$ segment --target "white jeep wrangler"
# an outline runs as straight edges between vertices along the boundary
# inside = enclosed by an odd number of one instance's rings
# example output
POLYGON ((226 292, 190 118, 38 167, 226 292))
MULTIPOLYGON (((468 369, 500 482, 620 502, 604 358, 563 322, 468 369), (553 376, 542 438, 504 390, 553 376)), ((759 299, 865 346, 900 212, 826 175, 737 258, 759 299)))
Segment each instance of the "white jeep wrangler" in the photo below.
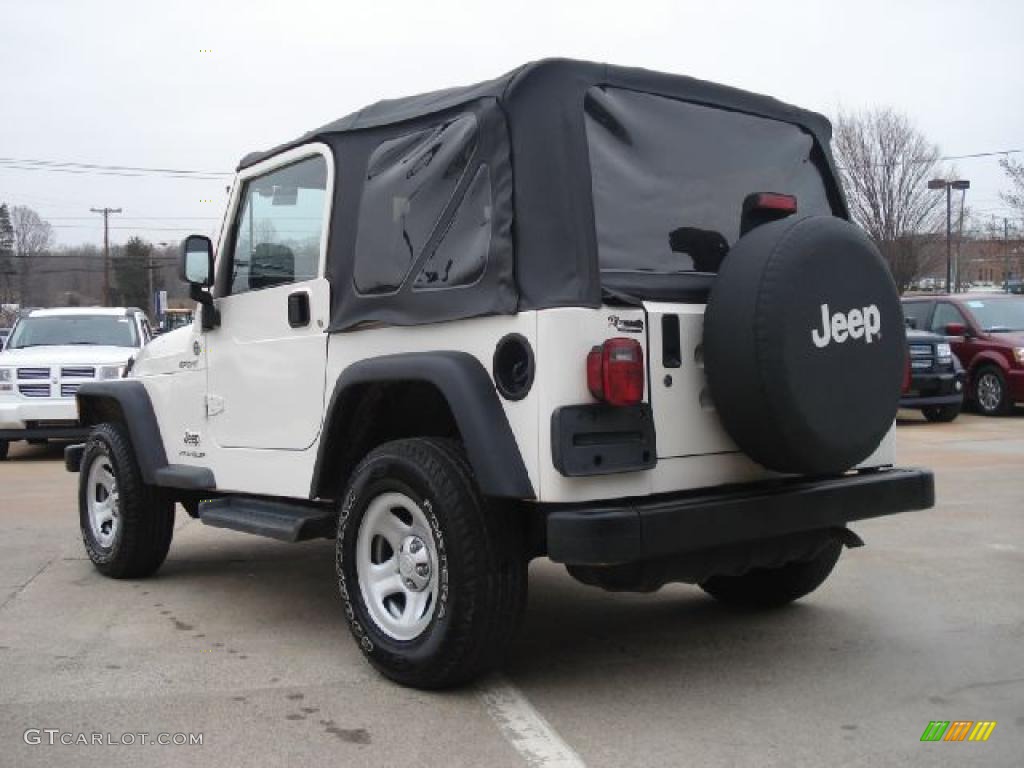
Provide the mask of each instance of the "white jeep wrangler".
POLYGON ((490 82, 372 106, 241 163, 216 251, 208 239, 194 235, 183 244, 182 273, 201 309, 194 324, 151 342, 125 380, 83 386, 77 395, 82 421, 95 427, 87 443, 67 450, 68 469, 80 472, 80 521, 85 547, 99 571, 116 578, 144 577, 158 570, 170 546, 175 501, 206 524, 287 540, 334 537, 343 613, 370 663, 397 682, 430 689, 466 681, 498 662, 524 609, 528 559, 547 555, 583 582, 612 590, 650 591, 670 582, 695 583, 720 600, 755 606, 783 605, 812 591, 830 574, 843 546, 860 544, 848 522, 933 505, 933 481, 928 471, 894 469, 892 429, 904 371, 903 321, 896 290, 874 245, 851 224, 829 151, 830 128, 825 118, 764 97, 674 75, 555 59, 531 64, 490 82))
POLYGON ((6 459, 10 442, 25 440, 31 443, 44 443, 51 439, 83 439, 91 430, 79 424, 75 396, 80 386, 91 381, 121 378, 133 358, 151 336, 150 326, 143 312, 135 308, 61 308, 32 310, 15 324, 6 346, 0 353, 0 460, 6 459))

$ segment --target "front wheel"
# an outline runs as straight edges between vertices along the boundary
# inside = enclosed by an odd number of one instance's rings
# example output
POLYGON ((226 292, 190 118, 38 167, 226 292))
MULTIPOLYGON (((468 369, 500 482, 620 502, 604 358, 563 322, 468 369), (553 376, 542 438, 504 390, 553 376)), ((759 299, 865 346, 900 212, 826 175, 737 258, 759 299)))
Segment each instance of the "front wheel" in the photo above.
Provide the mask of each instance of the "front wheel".
POLYGON ((754 569, 738 576, 716 576, 700 584, 707 593, 722 602, 748 608, 767 608, 778 607, 794 601, 814 591, 825 581, 832 571, 842 551, 842 542, 833 539, 810 560, 791 562, 779 567, 754 569))
POLYGON ((174 503, 157 489, 143 482, 126 429, 121 424, 107 423, 96 427, 90 435, 82 455, 79 486, 80 530, 85 548, 94 566, 104 575, 114 578, 140 578, 154 574, 166 557, 173 536, 174 503))
POLYGON ((930 406, 922 408, 922 412, 927 421, 937 423, 946 423, 954 421, 961 412, 961 403, 939 406, 930 406))
POLYGON ((1009 411, 1011 404, 1008 394, 1006 378, 999 368, 990 365, 980 369, 974 378, 973 387, 973 398, 976 406, 982 415, 993 416, 1004 415, 1009 411))
POLYGON ((387 443, 372 451, 355 471, 340 510, 336 549, 339 589, 349 627, 362 652, 381 673, 401 684, 427 689, 447 687, 467 682, 497 664, 520 619, 526 597, 526 565, 519 536, 505 510, 489 507, 481 495, 459 444, 439 439, 406 439, 387 443))

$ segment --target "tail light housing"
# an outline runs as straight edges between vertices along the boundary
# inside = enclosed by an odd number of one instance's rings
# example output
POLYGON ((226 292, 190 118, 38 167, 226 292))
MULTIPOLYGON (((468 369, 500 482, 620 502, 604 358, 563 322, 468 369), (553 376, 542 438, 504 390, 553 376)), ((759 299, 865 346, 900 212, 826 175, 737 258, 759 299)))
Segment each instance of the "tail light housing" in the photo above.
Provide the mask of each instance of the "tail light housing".
POLYGON ((587 357, 587 381, 589 390, 594 397, 611 405, 622 406, 639 404, 643 400, 644 386, 644 366, 642 345, 634 339, 622 338, 607 339, 603 344, 592 348, 587 357))
POLYGON ((905 359, 904 373, 902 385, 902 393, 908 393, 911 387, 911 363, 909 353, 905 359))

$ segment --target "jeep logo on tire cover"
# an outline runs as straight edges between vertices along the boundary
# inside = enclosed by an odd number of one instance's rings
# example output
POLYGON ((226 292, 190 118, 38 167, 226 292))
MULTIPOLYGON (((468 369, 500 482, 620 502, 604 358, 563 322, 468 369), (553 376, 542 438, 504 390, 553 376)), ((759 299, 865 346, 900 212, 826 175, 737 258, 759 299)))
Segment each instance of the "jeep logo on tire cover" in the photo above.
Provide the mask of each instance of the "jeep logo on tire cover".
POLYGON ((827 304, 821 304, 821 328, 811 328, 811 334, 813 342, 817 348, 825 348, 833 341, 839 345, 850 339, 864 339, 865 343, 869 344, 880 335, 881 319, 877 305, 872 304, 861 309, 853 308, 846 313, 838 312, 831 315, 827 304))

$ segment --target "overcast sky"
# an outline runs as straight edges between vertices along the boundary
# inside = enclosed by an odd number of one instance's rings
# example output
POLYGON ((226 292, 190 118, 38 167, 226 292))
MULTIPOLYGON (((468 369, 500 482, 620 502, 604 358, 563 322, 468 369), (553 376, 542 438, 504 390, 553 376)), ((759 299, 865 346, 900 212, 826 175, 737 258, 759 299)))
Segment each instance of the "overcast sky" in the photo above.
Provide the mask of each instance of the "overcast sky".
MULTIPOLYGON (((865 0, 710 2, 516 0, 509 3, 389 0, 350 2, 226 2, 177 0, 167 3, 72 0, 0 0, 0 158, 230 172, 245 152, 272 146, 376 100, 488 79, 535 58, 566 56, 687 74, 767 94, 825 113, 883 104, 904 110, 947 156, 1024 148, 1024 2, 865 0)), ((154 176, 132 177, 17 170, 0 160, 0 203, 30 205, 51 221, 61 243, 102 242, 100 220, 89 207, 121 207, 124 215, 112 218, 115 243, 137 233, 154 241, 176 241, 190 232, 212 232, 222 215, 229 176, 200 180, 154 176)), ((985 216, 1007 214, 997 196, 1005 184, 995 158, 956 161, 960 175, 973 181, 967 202, 985 216)))

